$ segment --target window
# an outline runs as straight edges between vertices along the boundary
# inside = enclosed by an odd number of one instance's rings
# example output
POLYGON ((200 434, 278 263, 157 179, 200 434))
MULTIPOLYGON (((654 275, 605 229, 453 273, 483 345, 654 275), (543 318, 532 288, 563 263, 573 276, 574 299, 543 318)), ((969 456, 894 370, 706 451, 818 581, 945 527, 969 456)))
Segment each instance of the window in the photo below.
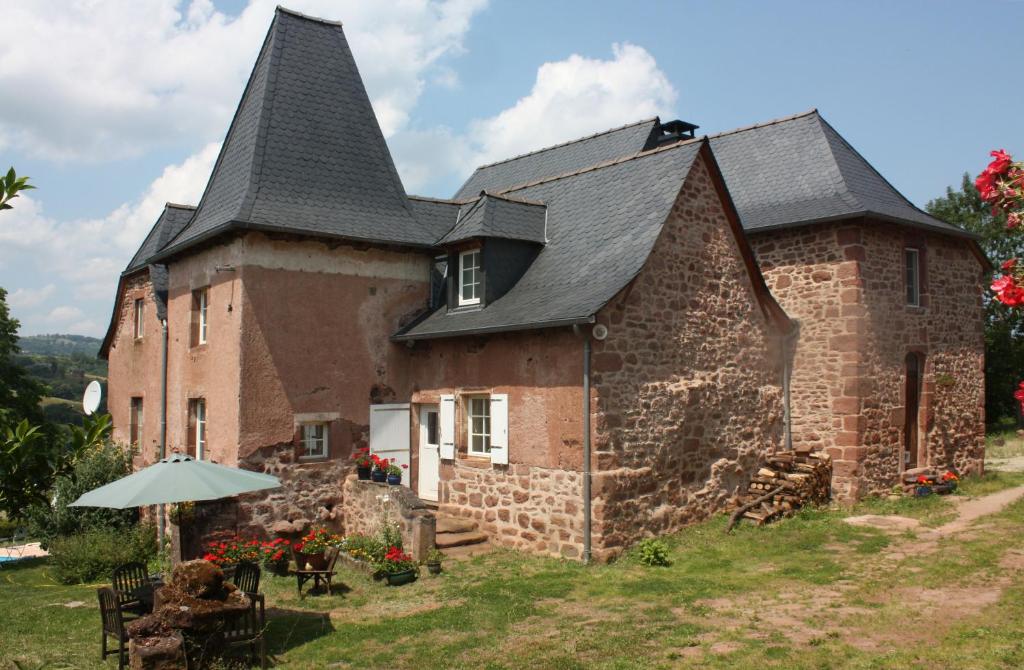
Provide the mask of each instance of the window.
POLYGON ((189 399, 189 422, 188 453, 198 459, 203 459, 206 451, 206 437, 207 415, 205 404, 205 400, 201 398, 189 399))
POLYGON ((144 332, 144 299, 134 299, 134 337, 138 339, 142 339, 144 332))
POLYGON ((207 288, 197 289, 192 292, 192 321, 191 346, 196 346, 206 344, 207 340, 208 322, 208 286, 207 288))
POLYGON ((300 457, 304 459, 327 458, 328 454, 328 433, 327 424, 323 423, 310 423, 302 425, 302 437, 303 451, 300 457))
POLYGON ((426 420, 426 442, 430 445, 439 445, 439 412, 434 410, 429 410, 425 412, 426 420))
POLYGON ((459 288, 458 305, 464 305, 480 304, 481 294, 480 249, 461 253, 459 257, 459 288))
POLYGON ((467 431, 469 442, 469 454, 489 455, 491 436, 490 399, 486 397, 470 397, 468 403, 468 424, 467 431))
POLYGON ((918 249, 912 248, 907 248, 904 250, 906 303, 911 306, 920 306, 920 253, 918 249))
POLYGON ((138 446, 140 442, 141 438, 143 423, 143 399, 140 397, 132 397, 130 400, 130 415, 129 419, 130 427, 130 432, 129 441, 132 446, 138 446))

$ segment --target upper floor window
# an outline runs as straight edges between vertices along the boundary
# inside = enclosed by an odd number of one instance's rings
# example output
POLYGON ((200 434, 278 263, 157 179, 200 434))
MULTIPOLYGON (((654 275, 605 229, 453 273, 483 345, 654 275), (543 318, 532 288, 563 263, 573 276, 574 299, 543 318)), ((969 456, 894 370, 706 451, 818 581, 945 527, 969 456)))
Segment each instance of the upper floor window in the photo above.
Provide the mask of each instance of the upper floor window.
POLYGON ((134 337, 138 339, 142 338, 144 333, 144 316, 145 306, 144 299, 139 298, 134 300, 133 320, 134 326, 134 337))
POLYGON ((480 304, 481 294, 480 249, 459 253, 459 286, 458 305, 467 305, 480 304))
POLYGON ((300 457, 305 459, 324 458, 328 457, 328 428, 326 423, 307 423, 302 425, 302 439, 303 451, 300 457))
POLYGON ((203 459, 206 451, 207 423, 207 415, 204 398, 194 398, 189 400, 189 420, 188 453, 198 459, 203 459))
POLYGON ((209 290, 207 286, 206 288, 197 289, 192 292, 192 323, 191 346, 198 346, 207 342, 208 321, 208 308, 209 290))
POLYGON ((920 277, 921 277, 920 266, 920 251, 915 248, 904 248, 905 284, 906 304, 912 306, 920 306, 921 302, 920 277))
POLYGON ((486 396, 470 397, 468 401, 467 413, 468 421, 467 431, 470 454, 483 455, 488 455, 491 447, 491 431, 490 398, 486 396))
POLYGON ((138 446, 140 442, 141 438, 143 423, 143 398, 139 397, 132 397, 130 400, 130 415, 129 420, 130 430, 129 441, 132 446, 138 446))

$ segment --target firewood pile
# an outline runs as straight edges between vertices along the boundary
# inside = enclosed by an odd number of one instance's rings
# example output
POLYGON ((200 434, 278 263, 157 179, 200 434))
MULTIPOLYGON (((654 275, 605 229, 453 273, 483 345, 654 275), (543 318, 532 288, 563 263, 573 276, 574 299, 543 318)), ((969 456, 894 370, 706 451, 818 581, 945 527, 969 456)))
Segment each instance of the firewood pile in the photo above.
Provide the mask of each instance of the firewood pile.
POLYGON ((729 531, 744 518, 761 526, 785 516, 790 516, 806 504, 822 503, 830 500, 832 473, 831 458, 826 452, 797 451, 774 454, 766 459, 766 464, 751 478, 746 494, 740 497, 727 529, 729 531))

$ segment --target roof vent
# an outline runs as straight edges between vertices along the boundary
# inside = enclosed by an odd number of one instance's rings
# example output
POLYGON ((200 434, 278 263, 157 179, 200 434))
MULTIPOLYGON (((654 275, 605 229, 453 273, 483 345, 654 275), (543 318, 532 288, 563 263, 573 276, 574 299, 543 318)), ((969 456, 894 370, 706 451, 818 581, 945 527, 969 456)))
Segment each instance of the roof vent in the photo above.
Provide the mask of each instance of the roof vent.
POLYGON ((680 120, 672 120, 658 125, 653 132, 648 144, 648 148, 652 148, 672 143, 683 140, 695 139, 695 131, 700 126, 680 120))

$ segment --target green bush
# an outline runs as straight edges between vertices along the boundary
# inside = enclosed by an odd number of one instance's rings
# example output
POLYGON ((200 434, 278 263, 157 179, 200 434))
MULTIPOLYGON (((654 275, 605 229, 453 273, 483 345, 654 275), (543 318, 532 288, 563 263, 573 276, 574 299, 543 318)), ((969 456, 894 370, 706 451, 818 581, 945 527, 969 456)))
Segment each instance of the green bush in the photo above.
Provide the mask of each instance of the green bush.
POLYGON ((103 444, 87 450, 75 463, 72 472, 66 476, 58 477, 52 490, 52 497, 50 503, 38 503, 30 507, 25 514, 28 532, 40 541, 45 549, 58 538, 79 534, 92 529, 125 530, 137 523, 139 518, 137 507, 126 510, 67 506, 86 492, 130 474, 134 452, 112 444, 103 444))
POLYGON ((641 541, 638 545, 638 560, 643 564, 649 566, 668 566, 671 564, 668 554, 668 548, 664 542, 657 539, 649 538, 641 541))
POLYGON ((77 534, 55 539, 51 544, 49 561, 56 579, 64 584, 87 583, 108 579, 115 566, 130 562, 148 563, 157 554, 156 529, 150 524, 141 524, 127 529, 93 529, 77 534))

